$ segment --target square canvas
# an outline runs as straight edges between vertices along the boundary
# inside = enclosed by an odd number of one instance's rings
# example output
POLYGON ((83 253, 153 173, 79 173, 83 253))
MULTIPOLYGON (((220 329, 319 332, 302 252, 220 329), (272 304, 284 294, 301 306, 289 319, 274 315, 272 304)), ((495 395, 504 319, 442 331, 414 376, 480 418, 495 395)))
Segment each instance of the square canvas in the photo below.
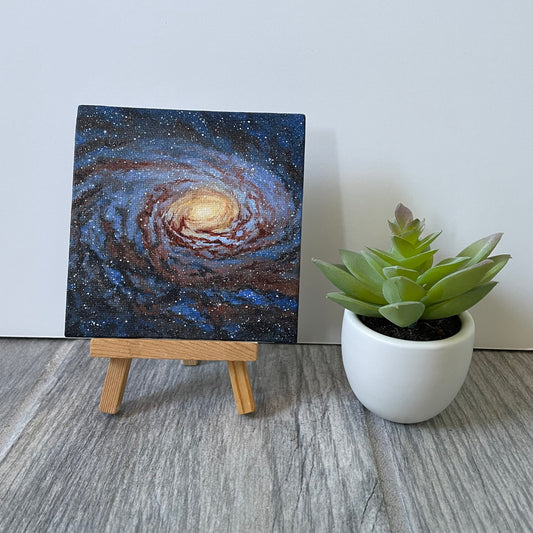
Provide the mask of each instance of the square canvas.
POLYGON ((71 337, 121 337, 231 340, 296 343, 297 327, 305 126, 305 116, 297 114, 205 112, 90 106, 80 106, 77 115, 65 335, 71 337))

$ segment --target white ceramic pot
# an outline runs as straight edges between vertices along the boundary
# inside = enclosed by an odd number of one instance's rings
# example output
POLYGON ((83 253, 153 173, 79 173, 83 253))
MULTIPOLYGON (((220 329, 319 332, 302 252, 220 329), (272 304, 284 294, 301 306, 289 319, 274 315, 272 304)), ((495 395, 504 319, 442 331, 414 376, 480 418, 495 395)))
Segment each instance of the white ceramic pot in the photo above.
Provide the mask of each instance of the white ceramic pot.
POLYGON ((475 327, 472 316, 467 312, 460 314, 462 328, 457 334, 446 339, 435 341, 408 341, 389 337, 376 332, 365 326, 352 311, 345 310, 342 328, 342 354, 345 371, 353 391, 362 404, 375 414, 390 421, 402 423, 414 423, 423 421, 433 417, 445 409, 453 400, 459 391, 467 375, 473 353, 475 327))

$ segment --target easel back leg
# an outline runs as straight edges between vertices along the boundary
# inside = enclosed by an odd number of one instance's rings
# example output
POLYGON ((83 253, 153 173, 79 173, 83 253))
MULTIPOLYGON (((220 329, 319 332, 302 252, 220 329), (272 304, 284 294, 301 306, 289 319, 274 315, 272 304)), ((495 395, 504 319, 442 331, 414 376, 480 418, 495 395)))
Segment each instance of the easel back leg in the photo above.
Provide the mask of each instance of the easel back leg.
POLYGON ((182 361, 182 365, 187 366, 194 366, 198 365, 198 360, 185 359, 183 360, 182 361))

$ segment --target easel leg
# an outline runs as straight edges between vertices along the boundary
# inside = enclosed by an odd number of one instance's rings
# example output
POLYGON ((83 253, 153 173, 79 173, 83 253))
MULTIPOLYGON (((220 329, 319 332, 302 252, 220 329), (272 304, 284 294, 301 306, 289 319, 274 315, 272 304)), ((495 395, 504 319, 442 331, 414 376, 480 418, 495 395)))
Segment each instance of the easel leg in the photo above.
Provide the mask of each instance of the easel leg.
POLYGON ((255 405, 246 364, 244 361, 228 361, 228 367, 237 409, 238 413, 240 415, 252 412, 255 410, 255 405))
POLYGON ((114 414, 119 411, 128 377, 130 367, 132 359, 128 358, 110 358, 107 372, 102 392, 100 404, 100 411, 105 413, 114 414))

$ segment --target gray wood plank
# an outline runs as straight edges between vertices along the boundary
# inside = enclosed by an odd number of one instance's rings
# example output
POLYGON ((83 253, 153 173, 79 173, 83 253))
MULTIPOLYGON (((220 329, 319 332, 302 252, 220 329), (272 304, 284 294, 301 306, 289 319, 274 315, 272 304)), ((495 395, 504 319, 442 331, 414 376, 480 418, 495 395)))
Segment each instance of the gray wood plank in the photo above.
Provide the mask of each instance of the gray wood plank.
POLYGON ((389 455, 388 461, 394 471, 395 489, 403 502, 410 531, 453 532, 512 532, 531 531, 533 518, 533 354, 525 352, 497 352, 481 351, 475 353, 469 375, 461 392, 449 408, 433 420, 412 426, 403 426, 383 421, 367 413, 369 420, 383 436, 381 444, 389 455))
POLYGON ((0 338, 0 459, 9 447, 10 443, 23 428, 25 424, 32 416, 41 396, 53 385, 57 368, 64 362, 70 351, 76 344, 68 340, 38 339, 0 338))
POLYGON ((0 404, 0 418, 2 419, 19 404, 20 404, 46 372, 46 369, 63 343, 48 339, 34 339, 0 338, 0 394, 4 400, 0 404))
POLYGON ((98 404, 107 361, 88 359, 88 344, 76 344, 87 353, 73 350, 64 365, 57 366, 54 386, 40 398, 38 409, 0 464, 0 531, 90 531, 273 532, 302 531, 325 532, 390 531, 362 406, 355 401, 342 370, 339 347, 303 346, 261 346, 258 362, 248 364, 257 410, 248 416, 237 416, 225 363, 212 362, 186 368, 176 361, 133 361, 120 415, 100 414, 98 404))

